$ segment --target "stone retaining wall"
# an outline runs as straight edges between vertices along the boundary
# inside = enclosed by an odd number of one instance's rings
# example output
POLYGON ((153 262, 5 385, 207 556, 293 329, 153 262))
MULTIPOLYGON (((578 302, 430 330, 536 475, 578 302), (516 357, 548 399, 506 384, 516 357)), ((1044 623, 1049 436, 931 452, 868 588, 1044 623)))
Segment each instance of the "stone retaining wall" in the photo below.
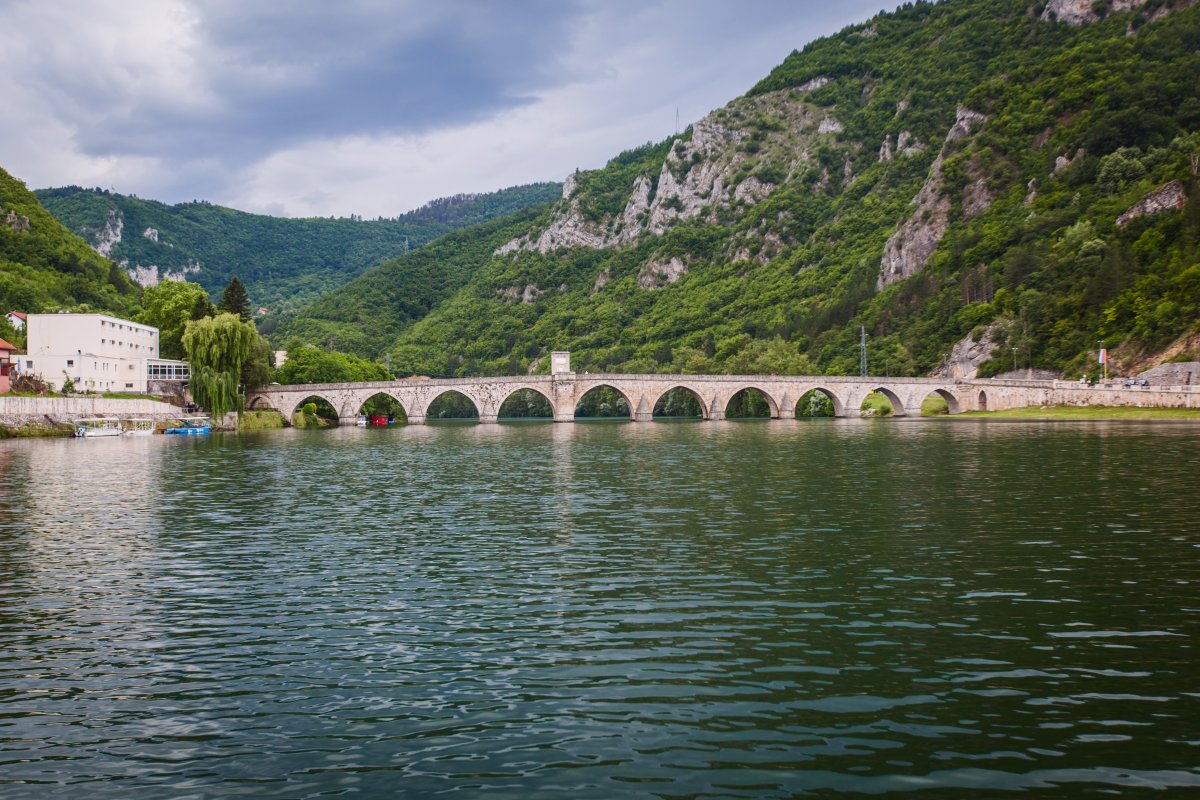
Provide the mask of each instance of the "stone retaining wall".
POLYGON ((92 417, 131 417, 161 419, 177 418, 183 414, 183 409, 167 403, 151 399, 119 399, 96 397, 42 397, 0 396, 0 427, 12 429, 45 428, 48 424, 68 426, 80 419, 92 417))

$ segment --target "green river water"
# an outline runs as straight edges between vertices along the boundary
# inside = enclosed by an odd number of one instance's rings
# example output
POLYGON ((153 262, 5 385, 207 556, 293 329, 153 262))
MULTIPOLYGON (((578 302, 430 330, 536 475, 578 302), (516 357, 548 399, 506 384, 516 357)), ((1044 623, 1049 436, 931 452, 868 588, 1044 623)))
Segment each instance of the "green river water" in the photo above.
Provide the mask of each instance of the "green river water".
POLYGON ((0 442, 0 798, 452 797, 523 798, 1048 797, 1200 797, 1200 675, 1194 641, 1200 629, 1200 426, 1194 423, 1014 422, 939 419, 689 423, 463 424, 211 436, 0 442))

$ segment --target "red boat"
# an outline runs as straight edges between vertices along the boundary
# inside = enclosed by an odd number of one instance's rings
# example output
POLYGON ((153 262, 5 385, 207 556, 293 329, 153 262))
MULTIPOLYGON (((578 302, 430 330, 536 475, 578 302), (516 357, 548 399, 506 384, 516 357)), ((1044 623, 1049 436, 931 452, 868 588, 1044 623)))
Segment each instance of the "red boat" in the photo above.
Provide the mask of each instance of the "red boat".
POLYGON ((369 424, 373 426, 387 426, 389 423, 389 419, 387 415, 376 414, 369 417, 369 424))

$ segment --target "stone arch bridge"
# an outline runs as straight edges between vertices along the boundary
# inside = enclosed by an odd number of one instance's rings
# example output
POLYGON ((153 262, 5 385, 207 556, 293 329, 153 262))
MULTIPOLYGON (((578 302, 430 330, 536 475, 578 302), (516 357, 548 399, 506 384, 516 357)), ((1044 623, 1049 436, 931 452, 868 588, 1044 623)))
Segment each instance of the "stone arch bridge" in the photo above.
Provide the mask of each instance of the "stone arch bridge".
POLYGON ((521 390, 535 391, 549 402, 555 422, 573 422, 578 403, 593 389, 607 386, 625 398, 631 420, 650 420, 657 402, 671 389, 684 388, 697 396, 704 420, 724 420, 729 401, 741 390, 754 389, 764 397, 772 418, 794 419, 798 401, 808 392, 818 390, 830 398, 835 416, 857 416, 865 396, 876 391, 888 397, 895 416, 919 416, 922 402, 932 394, 944 398, 951 414, 974 410, 995 410, 1041 404, 1167 406, 1200 408, 1200 391, 1195 387, 1175 387, 1175 391, 1132 389, 1115 386, 1089 387, 1065 381, 957 380, 906 377, 762 376, 651 374, 580 374, 564 371, 549 375, 437 379, 413 378, 386 381, 333 384, 273 385, 249 394, 246 405, 251 409, 270 408, 280 411, 288 422, 303 403, 317 397, 331 404, 343 423, 353 420, 367 400, 381 393, 401 404, 411 425, 425 422, 431 404, 445 392, 459 392, 474 404, 481 423, 497 422, 501 406, 508 397, 521 390))

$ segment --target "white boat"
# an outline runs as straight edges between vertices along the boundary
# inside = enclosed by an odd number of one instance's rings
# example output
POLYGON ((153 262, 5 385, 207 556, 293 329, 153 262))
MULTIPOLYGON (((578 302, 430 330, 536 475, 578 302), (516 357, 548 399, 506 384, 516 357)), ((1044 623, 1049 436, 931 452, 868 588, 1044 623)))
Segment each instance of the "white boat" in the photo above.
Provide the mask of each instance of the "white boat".
POLYGON ((121 425, 124 435, 133 436, 146 436, 154 434, 156 425, 155 420, 142 418, 126 418, 121 420, 121 425))
POLYGON ((119 436, 123 433, 119 420, 114 418, 90 418, 80 420, 76 423, 75 436, 82 438, 89 438, 119 436))
POLYGON ((359 427, 366 427, 368 424, 368 416, 360 414, 356 416, 355 424, 359 427))

